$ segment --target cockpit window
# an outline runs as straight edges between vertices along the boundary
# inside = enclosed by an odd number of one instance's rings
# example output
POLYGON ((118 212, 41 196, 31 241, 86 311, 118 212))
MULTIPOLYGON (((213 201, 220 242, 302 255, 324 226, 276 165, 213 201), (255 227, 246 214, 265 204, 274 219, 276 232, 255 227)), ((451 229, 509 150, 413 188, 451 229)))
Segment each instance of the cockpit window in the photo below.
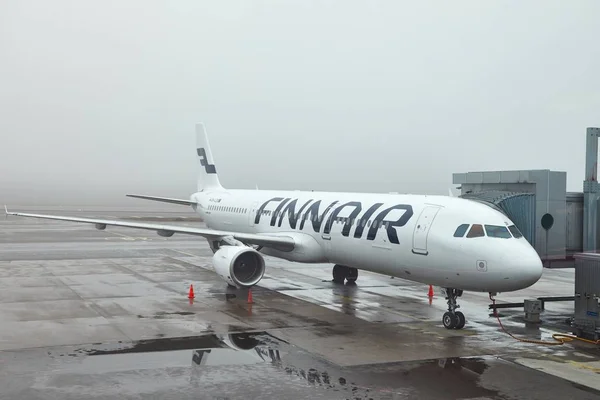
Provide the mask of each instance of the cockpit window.
POLYGON ((478 224, 473 224, 466 237, 469 238, 481 237, 485 236, 485 233, 482 225, 478 224))
POLYGON ((524 236, 522 234, 515 225, 512 225, 508 227, 508 229, 515 238, 520 238, 524 236))
POLYGON ((505 226, 493 225, 485 225, 485 230, 486 232, 488 237, 507 238, 511 238, 511 235, 509 231, 505 226))
POLYGON ((463 224, 459 226, 458 227, 454 233, 454 237, 463 237, 467 230, 469 226, 469 224, 463 224))

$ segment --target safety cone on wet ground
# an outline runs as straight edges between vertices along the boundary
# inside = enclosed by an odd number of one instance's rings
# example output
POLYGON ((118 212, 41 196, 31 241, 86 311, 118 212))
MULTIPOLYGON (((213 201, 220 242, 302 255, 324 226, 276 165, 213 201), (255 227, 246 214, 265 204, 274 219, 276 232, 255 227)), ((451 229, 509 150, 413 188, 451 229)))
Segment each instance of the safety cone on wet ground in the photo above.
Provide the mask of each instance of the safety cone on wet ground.
POLYGON ((249 287, 248 294, 247 303, 250 304, 254 303, 253 302, 252 291, 249 287))
POLYGON ((194 291, 192 283, 190 286, 188 297, 190 300, 194 299, 195 295, 194 297, 194 291))
POLYGON ((428 297, 431 298, 434 296, 434 293, 432 285, 429 285, 428 297))

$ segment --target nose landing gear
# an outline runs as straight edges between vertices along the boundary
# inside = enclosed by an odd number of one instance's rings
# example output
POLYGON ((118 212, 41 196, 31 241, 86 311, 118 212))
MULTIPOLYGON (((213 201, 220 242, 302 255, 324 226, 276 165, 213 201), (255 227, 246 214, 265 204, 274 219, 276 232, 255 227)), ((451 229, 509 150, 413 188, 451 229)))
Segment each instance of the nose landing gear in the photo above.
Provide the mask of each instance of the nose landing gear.
POLYGON ((444 295, 447 300, 448 307, 448 311, 444 313, 442 320, 443 324, 446 329, 461 329, 465 326, 466 320, 464 315, 461 311, 455 311, 460 307, 457 303, 457 298, 462 296, 463 291, 461 290, 449 288, 443 288, 442 291, 444 295))

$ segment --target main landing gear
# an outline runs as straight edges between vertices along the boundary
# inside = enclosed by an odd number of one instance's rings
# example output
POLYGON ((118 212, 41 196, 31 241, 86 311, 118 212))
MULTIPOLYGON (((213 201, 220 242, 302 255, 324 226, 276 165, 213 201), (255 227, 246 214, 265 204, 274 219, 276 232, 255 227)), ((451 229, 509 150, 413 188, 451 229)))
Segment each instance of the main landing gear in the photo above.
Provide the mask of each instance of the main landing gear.
POLYGON ((461 311, 455 311, 460 307, 457 303, 457 298, 462 296, 463 291, 461 290, 449 288, 445 288, 441 290, 447 300, 448 307, 448 311, 444 313, 442 320, 444 327, 448 329, 462 329, 465 325, 466 320, 464 315, 461 311))
POLYGON ((333 268, 333 282, 336 283, 343 284, 345 280, 349 283, 355 283, 358 277, 358 270, 355 268, 335 264, 333 268))

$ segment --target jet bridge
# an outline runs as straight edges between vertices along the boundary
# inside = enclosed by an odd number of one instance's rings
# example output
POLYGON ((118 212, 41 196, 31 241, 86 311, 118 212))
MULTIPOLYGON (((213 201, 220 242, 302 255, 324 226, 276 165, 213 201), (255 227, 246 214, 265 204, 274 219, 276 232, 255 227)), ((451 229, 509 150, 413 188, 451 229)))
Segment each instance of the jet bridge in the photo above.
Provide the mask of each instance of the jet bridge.
POLYGON ((600 197, 600 184, 598 180, 598 141, 600 137, 600 128, 590 127, 586 131, 585 177, 582 192, 566 192, 566 172, 543 170, 518 170, 457 173, 453 174, 453 184, 459 184, 460 196, 484 203, 502 212, 510 218, 536 250, 546 267, 568 267, 575 268, 575 288, 569 289, 567 293, 560 293, 556 296, 542 297, 519 303, 491 304, 490 308, 506 308, 525 307, 526 314, 533 314, 543 311, 544 303, 550 301, 575 301, 575 316, 573 326, 582 331, 593 332, 597 338, 600 334, 600 327, 597 279, 600 263, 598 251, 600 247, 599 217, 600 197), (588 287, 591 281, 596 282, 594 287, 588 287))
POLYGON ((467 198, 485 203, 501 211, 510 218, 533 246, 546 266, 568 260, 567 247, 567 206, 566 173, 548 170, 514 170, 512 171, 500 171, 457 173, 453 174, 453 184, 460 184, 461 193, 460 197, 467 198))

